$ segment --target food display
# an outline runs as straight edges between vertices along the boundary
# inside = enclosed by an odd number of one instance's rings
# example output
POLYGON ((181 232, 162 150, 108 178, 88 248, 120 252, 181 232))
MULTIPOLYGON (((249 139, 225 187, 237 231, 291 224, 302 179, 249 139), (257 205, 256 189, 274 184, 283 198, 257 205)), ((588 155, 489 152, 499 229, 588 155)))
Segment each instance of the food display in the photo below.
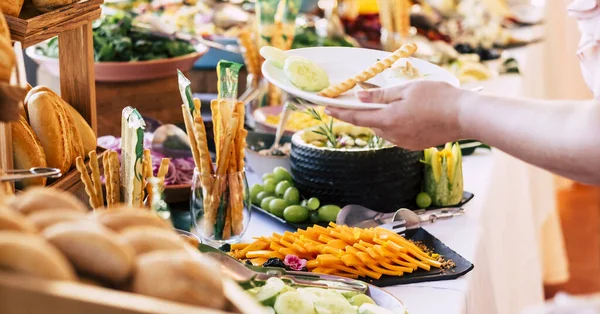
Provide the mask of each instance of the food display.
MULTIPOLYGON (((140 61, 172 58, 197 52, 195 48, 191 43, 178 40, 163 39, 139 32, 134 31, 132 28, 133 17, 129 14, 120 12, 113 15, 106 15, 95 22, 93 31, 94 41, 95 60, 98 62, 119 62, 140 61)), ((47 57, 58 58, 59 49, 58 44, 58 38, 54 38, 42 45, 38 45, 36 49, 37 53, 47 57)))
POLYGON ((364 229, 338 225, 331 223, 327 228, 318 225, 294 232, 287 232, 282 235, 275 233, 269 237, 261 237, 252 243, 232 246, 231 256, 243 260, 248 260, 254 265, 262 265, 268 262, 270 258, 278 258, 282 260, 291 255, 296 256, 303 260, 308 271, 317 273, 340 276, 350 278, 367 278, 380 279, 383 275, 394 276, 401 276, 406 273, 412 273, 419 269, 427 271, 433 268, 441 268, 445 262, 439 254, 427 252, 415 244, 401 236, 389 230, 381 228, 364 229))
MULTIPOLYGON (((13 142, 13 155, 17 169, 28 169, 34 167, 50 167, 59 169, 65 175, 75 164, 76 159, 80 157, 85 158, 85 152, 95 150, 96 137, 94 133, 79 113, 49 88, 42 86, 37 86, 29 91, 25 99, 24 110, 18 122, 13 122, 10 127, 15 135, 13 142)), ((23 188, 34 185, 45 185, 47 181, 43 178, 37 178, 17 183, 17 188, 23 188)))
POLYGON ((269 307, 279 314, 337 313, 360 314, 388 314, 392 312, 382 307, 378 306, 372 298, 365 294, 349 291, 309 287, 309 288, 296 287, 286 284, 283 280, 273 277, 268 279, 263 286, 254 288, 247 290, 256 300, 269 307))
POLYGON ((179 72, 179 81, 183 104, 181 108, 197 171, 192 199, 192 207, 202 208, 202 215, 194 215, 193 220, 202 227, 201 235, 205 238, 219 241, 239 238, 245 230, 244 220, 248 219, 244 213, 247 202, 246 185, 245 178, 243 174, 247 131, 244 128, 245 104, 237 100, 237 87, 240 64, 224 61, 220 61, 217 68, 219 87, 218 99, 211 101, 211 109, 213 116, 215 145, 216 149, 216 167, 212 162, 208 148, 207 134, 201 114, 200 101, 192 98, 190 82, 179 72))
POLYGON ((316 197, 324 203, 343 205, 348 204, 357 204, 380 211, 394 211, 402 207, 414 207, 415 198, 420 191, 423 174, 423 165, 420 161, 423 155, 422 151, 409 151, 392 145, 374 135, 373 131, 367 128, 357 127, 342 123, 318 126, 298 132, 292 137, 291 172, 296 186, 302 195, 316 197))
POLYGON ((450 206, 458 204, 462 200, 463 192, 462 153, 458 143, 447 143, 443 149, 439 150, 435 147, 424 150, 424 155, 425 173, 423 181, 424 192, 431 198, 431 204, 438 206, 450 206))
POLYGON ((250 189, 250 198, 253 205, 257 206, 263 210, 292 223, 321 223, 335 222, 338 214, 341 209, 335 205, 321 205, 319 198, 311 197, 301 200, 300 192, 294 185, 293 179, 290 173, 283 167, 276 167, 271 174, 270 172, 262 176, 262 184, 254 184, 250 189))
POLYGON ((201 254, 185 239, 177 234, 169 222, 164 220, 154 212, 143 208, 123 207, 116 206, 109 210, 100 207, 94 212, 87 213, 85 206, 69 193, 49 188, 36 187, 16 196, 0 207, 0 247, 3 254, 0 258, 0 267, 9 272, 24 274, 36 278, 76 282, 83 284, 125 290, 144 295, 208 308, 225 309, 226 301, 221 270, 218 264, 201 254), (163 283, 157 288, 156 282, 163 283))
MULTIPOLYGON (((316 120, 314 116, 298 110, 291 112, 286 123, 285 127, 286 131, 292 131, 294 132, 321 125, 323 121, 324 122, 328 124, 332 118, 324 113, 325 107, 320 106, 316 106, 312 108, 319 116, 324 121, 317 119, 316 120)), ((272 127, 276 127, 279 123, 281 116, 280 114, 267 114, 264 119, 264 123, 272 127)))

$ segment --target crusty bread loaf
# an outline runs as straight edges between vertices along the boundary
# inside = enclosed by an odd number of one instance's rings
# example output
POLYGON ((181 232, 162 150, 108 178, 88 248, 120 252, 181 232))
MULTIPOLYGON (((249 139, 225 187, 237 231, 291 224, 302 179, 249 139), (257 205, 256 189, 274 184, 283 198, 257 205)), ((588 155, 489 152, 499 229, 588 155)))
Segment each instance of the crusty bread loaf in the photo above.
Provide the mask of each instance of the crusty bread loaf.
MULTIPOLYGON (((17 169, 28 169, 34 167, 47 167, 45 154, 38 137, 37 136, 24 118, 20 117, 19 121, 13 122, 11 124, 11 129, 13 137, 12 144, 14 160, 14 167, 17 169)), ((16 183, 16 187, 19 189, 24 189, 30 186, 46 184, 46 178, 34 178, 21 181, 16 183)))
POLYGON ((162 228, 143 226, 125 228, 121 233, 121 238, 127 243, 133 247, 139 257, 139 255, 154 251, 168 251, 185 250, 186 242, 173 231, 175 230, 169 230, 162 228))
POLYGON ((103 279, 115 284, 120 284, 125 282, 129 278, 132 273, 135 253, 132 247, 120 240, 117 234, 97 223, 80 221, 74 222, 63 222, 52 226, 44 230, 42 234, 45 238, 67 257, 79 272, 92 275, 92 276, 103 279))
POLYGON ((0 36, 0 82, 9 82, 14 67, 16 63, 16 58, 12 46, 11 39, 3 36, 0 36))
POLYGON ((73 162, 72 153, 73 153, 71 132, 72 132, 66 112, 62 106, 61 102, 57 100, 55 95, 44 91, 33 94, 27 101, 27 110, 29 119, 29 123, 38 137, 46 155, 47 166, 60 169, 63 174, 69 170, 73 162))
POLYGON ((0 205, 0 231, 18 231, 26 233, 36 233, 37 229, 34 224, 30 221, 24 216, 18 212, 7 207, 0 205))
POLYGON ((49 227, 62 222, 73 221, 78 221, 83 220, 87 218, 87 214, 81 211, 65 210, 57 209, 55 210, 34 212, 27 216, 27 219, 40 231, 44 230, 49 227))
POLYGON ((4 11, 2 7, 3 7, 3 4, 0 4, 0 37, 10 38, 10 30, 4 15, 3 13, 4 11))
POLYGON ((96 136, 94 132, 90 126, 81 115, 80 113, 67 103, 57 94, 54 91, 47 87, 42 85, 38 85, 30 90, 27 95, 25 99, 25 107, 27 107, 28 101, 34 94, 45 91, 53 94, 61 100, 68 113, 71 117, 74 124, 78 131, 82 141, 84 152, 88 152, 96 149, 97 144, 97 140, 96 136))
POLYGON ((90 126, 81 115, 81 114, 68 104, 65 103, 68 112, 71 116, 74 123, 81 137, 85 153, 86 152, 96 150, 97 144, 97 139, 96 135, 90 126))
POLYGON ((41 211, 55 210, 87 212, 86 206, 74 196, 72 194, 53 188, 32 187, 28 189, 23 193, 7 201, 7 205, 25 215, 41 211))
POLYGON ((67 280, 72 281, 76 280, 76 275, 74 270, 66 258, 54 247, 38 235, 28 234, 20 232, 10 231, 0 231, 0 268, 6 269, 21 273, 43 278, 59 280, 67 280))
POLYGON ((185 252, 156 251, 139 256, 136 263, 136 270, 133 278, 132 287, 133 292, 174 301, 206 307, 221 309, 225 306, 225 301, 220 266, 209 258, 201 255, 194 257, 185 252))
POLYGON ((151 226, 169 230, 172 229, 172 225, 164 220, 155 213, 146 209, 139 208, 115 207, 108 210, 94 212, 93 216, 97 222, 117 232, 120 232, 128 227, 139 226, 151 226))
POLYGON ((18 17, 23 5, 24 1, 25 0, 1 0, 0 3, 0 11, 4 12, 6 14, 11 16, 18 17))

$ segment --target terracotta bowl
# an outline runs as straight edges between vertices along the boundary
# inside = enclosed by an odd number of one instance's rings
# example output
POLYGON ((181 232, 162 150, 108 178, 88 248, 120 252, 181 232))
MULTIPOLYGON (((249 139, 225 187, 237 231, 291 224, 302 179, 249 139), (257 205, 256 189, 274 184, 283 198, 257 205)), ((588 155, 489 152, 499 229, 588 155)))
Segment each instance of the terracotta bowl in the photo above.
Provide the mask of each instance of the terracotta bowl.
MULTIPOLYGON (((146 61, 124 62, 95 62, 95 79, 99 82, 115 82, 138 81, 167 77, 176 75, 176 70, 178 69, 184 72, 188 71, 193 67, 195 62, 200 58, 208 51, 207 47, 202 47, 200 51, 178 57, 172 58, 146 61)), ((45 68, 48 72, 54 76, 59 77, 59 62, 58 58, 52 58, 41 55, 37 53, 34 46, 26 48, 26 54, 35 62, 40 66, 45 68)))

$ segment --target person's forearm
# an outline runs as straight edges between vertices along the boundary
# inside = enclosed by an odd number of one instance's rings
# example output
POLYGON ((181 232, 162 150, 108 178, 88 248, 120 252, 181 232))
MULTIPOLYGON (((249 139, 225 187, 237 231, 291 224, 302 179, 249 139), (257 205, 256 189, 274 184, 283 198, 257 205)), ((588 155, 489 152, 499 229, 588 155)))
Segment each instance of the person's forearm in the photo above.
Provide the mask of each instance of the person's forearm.
POLYGON ((600 185, 600 115, 600 104, 589 101, 545 101, 522 99, 516 99, 488 96, 475 93, 465 93, 461 102, 459 123, 462 137, 480 140, 524 161, 561 175, 581 182, 600 185))

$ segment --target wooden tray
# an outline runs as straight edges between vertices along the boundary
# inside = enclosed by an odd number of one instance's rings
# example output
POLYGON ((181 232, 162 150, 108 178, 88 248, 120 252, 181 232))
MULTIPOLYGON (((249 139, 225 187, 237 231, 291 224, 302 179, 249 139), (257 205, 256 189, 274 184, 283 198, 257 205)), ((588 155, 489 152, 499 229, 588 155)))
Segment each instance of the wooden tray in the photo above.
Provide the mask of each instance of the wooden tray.
POLYGON ((167 313, 190 314, 231 314, 235 313, 260 314, 260 308, 236 283, 230 280, 224 280, 226 296, 230 303, 227 312, 197 307, 121 291, 70 282, 45 280, 17 274, 0 271, 0 302, 3 314, 59 313, 64 314, 162 314, 167 313))
POLYGON ((9 16, 5 16, 11 32, 11 36, 13 40, 22 42, 23 48, 28 47, 69 30, 75 29, 83 25, 87 24, 92 20, 99 18, 101 14, 101 10, 100 6, 104 0, 81 0, 70 5, 42 14, 26 19, 9 16))

